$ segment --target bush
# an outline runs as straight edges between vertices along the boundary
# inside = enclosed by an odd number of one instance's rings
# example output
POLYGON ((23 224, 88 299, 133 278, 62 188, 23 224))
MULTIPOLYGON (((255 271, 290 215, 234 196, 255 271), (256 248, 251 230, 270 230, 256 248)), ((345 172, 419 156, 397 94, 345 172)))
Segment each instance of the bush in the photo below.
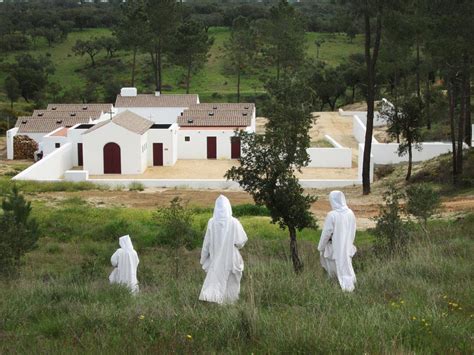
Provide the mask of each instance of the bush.
POLYGON ((430 186, 427 184, 421 183, 423 184, 413 185, 409 186, 406 190, 407 198, 407 212, 414 216, 422 223, 426 231, 427 221, 432 215, 436 213, 441 203, 439 194, 430 186))
POLYGON ((11 191, 2 202, 2 214, 0 218, 0 274, 6 275, 15 272, 19 265, 21 257, 27 252, 35 248, 39 235, 38 225, 35 219, 30 217, 31 210, 32 210, 30 202, 27 202, 19 192, 16 186, 13 186, 11 191))
POLYGON ((179 277, 179 248, 184 247, 191 248, 195 246, 196 236, 196 232, 193 230, 192 225, 194 214, 192 210, 186 208, 181 204, 182 200, 178 197, 175 197, 170 203, 170 207, 159 208, 156 214, 156 218, 160 228, 160 231, 157 239, 159 243, 170 246, 175 252, 175 276, 179 277))
POLYGON ((144 185, 142 183, 138 182, 133 182, 129 184, 129 191, 144 191, 144 185))
POLYGON ((386 206, 381 206, 379 214, 375 219, 376 221, 376 226, 373 231, 375 236, 374 247, 375 253, 379 256, 393 255, 401 252, 405 252, 409 236, 407 223, 403 221, 401 216, 404 212, 403 208, 400 204, 400 200, 404 198, 404 194, 398 190, 393 185, 382 195, 386 206))
POLYGON ((376 180, 379 180, 391 174, 395 171, 395 168, 392 166, 394 165, 381 165, 377 167, 376 166, 374 173, 376 180))

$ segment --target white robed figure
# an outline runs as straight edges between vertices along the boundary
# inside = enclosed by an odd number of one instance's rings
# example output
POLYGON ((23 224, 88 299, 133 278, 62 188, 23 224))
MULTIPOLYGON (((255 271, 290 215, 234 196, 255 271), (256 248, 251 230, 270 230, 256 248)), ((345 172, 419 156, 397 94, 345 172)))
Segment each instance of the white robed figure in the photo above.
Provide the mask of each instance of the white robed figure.
POLYGON ((230 202, 225 196, 221 195, 216 200, 213 216, 209 221, 202 249, 200 263, 207 274, 200 294, 199 299, 203 301, 214 302, 221 304, 226 303, 232 303, 238 300, 240 289, 240 283, 244 266, 243 260, 238 249, 241 249, 248 240, 247 236, 240 222, 232 216, 232 211, 230 202))
POLYGON ((354 242, 356 231, 356 220, 353 211, 348 208, 344 194, 340 191, 332 191, 329 196, 329 199, 332 209, 328 214, 325 221, 318 247, 320 254, 320 260, 323 267, 331 277, 337 277, 342 290, 350 292, 354 290, 356 281, 356 276, 352 266, 352 258, 356 252, 356 248, 354 242))
POLYGON ((138 293, 139 289, 137 277, 137 268, 139 263, 139 259, 137 254, 133 247, 130 237, 127 235, 119 238, 119 242, 120 248, 111 256, 111 264, 115 267, 109 277, 110 283, 117 283, 122 284, 128 287, 133 294, 138 293))

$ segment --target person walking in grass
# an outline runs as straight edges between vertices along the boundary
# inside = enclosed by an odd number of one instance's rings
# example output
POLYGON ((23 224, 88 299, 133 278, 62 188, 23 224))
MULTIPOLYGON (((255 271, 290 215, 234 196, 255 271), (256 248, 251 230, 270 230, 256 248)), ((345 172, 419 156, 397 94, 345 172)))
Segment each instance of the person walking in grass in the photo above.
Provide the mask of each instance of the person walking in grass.
POLYGON ((344 194, 340 191, 332 191, 329 195, 329 199, 332 209, 328 214, 325 221, 318 246, 320 254, 320 260, 323 267, 328 273, 329 277, 337 277, 342 290, 350 292, 354 290, 356 281, 356 276, 352 266, 352 258, 356 252, 356 248, 354 242, 356 231, 356 220, 353 211, 347 206, 344 194))
POLYGON ((200 262, 206 274, 206 277, 199 298, 201 301, 214 302, 220 304, 229 303, 233 303, 237 301, 240 293, 240 283, 244 266, 244 262, 238 250, 244 246, 248 239, 246 234, 240 222, 232 216, 232 210, 230 202, 225 196, 220 195, 215 202, 213 217, 209 220, 206 233, 203 244, 200 262))
POLYGON ((120 248, 111 256, 111 263, 114 268, 109 277, 110 283, 118 283, 127 286, 133 294, 138 293, 139 289, 137 277, 137 268, 139 263, 139 259, 137 254, 133 247, 130 236, 126 235, 119 238, 119 242, 120 248))

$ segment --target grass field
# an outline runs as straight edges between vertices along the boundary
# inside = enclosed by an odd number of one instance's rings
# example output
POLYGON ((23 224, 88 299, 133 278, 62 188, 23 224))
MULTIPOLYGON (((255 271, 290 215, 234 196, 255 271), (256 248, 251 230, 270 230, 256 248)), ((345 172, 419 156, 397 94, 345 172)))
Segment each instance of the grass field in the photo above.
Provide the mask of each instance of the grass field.
MULTIPOLYGON (((459 221, 436 221, 429 225, 431 240, 422 240, 422 233, 417 233, 408 254, 388 260, 377 260, 370 249, 371 237, 365 232, 357 236, 358 255, 353 259, 359 283, 354 294, 343 294, 336 282, 328 279, 320 267, 315 245, 319 233, 307 230, 300 235, 300 252, 305 263, 304 272, 296 277, 292 270, 286 233, 269 224, 267 217, 244 215, 239 217, 249 235, 249 241, 243 251, 246 267, 242 284, 241 300, 234 306, 220 306, 199 302, 198 297, 204 276, 199 265, 199 248, 180 251, 180 271, 177 279, 174 272, 174 253, 155 238, 159 228, 154 222, 152 211, 92 207, 80 199, 69 199, 54 207, 35 203, 34 210, 43 232, 37 249, 26 256, 17 279, 0 282, 0 353, 124 353, 169 352, 190 353, 202 352, 241 353, 473 353, 472 327, 474 322, 473 289, 465 286, 472 284, 472 265, 474 214, 459 221), (139 276, 141 292, 137 297, 131 297, 125 289, 108 285, 109 259, 117 247, 115 237, 126 231, 131 234, 140 257, 139 276)), ((199 246, 210 211, 198 211, 193 225, 200 235, 195 244, 199 246)))
MULTIPOLYGON (((210 57, 204 68, 192 78, 191 91, 200 94, 202 101, 219 100, 234 100, 236 89, 236 78, 224 73, 224 60, 222 56, 222 45, 229 35, 229 29, 216 27, 209 30, 215 41, 210 53, 210 57)), ((110 31, 106 29, 90 29, 79 32, 74 32, 69 35, 66 41, 51 48, 44 42, 39 41, 35 50, 29 52, 35 55, 49 55, 56 67, 56 71, 51 80, 58 83, 64 88, 81 88, 84 84, 84 78, 79 72, 90 63, 88 56, 81 57, 75 56, 70 49, 78 39, 82 40, 96 36, 110 35, 110 31)), ((308 58, 316 59, 316 47, 314 43, 315 39, 325 39, 320 51, 320 59, 331 65, 336 65, 340 63, 352 53, 361 52, 363 48, 362 43, 363 38, 359 35, 351 45, 344 34, 306 33, 308 58)), ((163 84, 172 87, 171 92, 184 92, 181 82, 184 72, 180 68, 165 66, 163 76, 163 84)), ((243 95, 255 96, 264 91, 258 73, 253 74, 245 76, 242 81, 242 91, 243 95)), ((152 86, 147 86, 143 84, 144 73, 149 61, 147 54, 140 54, 137 65, 139 82, 137 86, 142 90, 153 90, 152 86)), ((116 55, 129 69, 132 58, 130 52, 120 51, 116 55)), ((116 73, 116 77, 120 79, 125 85, 130 81, 130 69, 116 73)), ((9 106, 1 85, 0 90, 0 100, 3 106, 9 106)), ((12 61, 16 53, 10 53, 4 57, 4 62, 12 61)), ((105 58, 105 51, 97 56, 98 61, 105 58)), ((0 72, 0 84, 4 79, 6 74, 0 72)), ((26 107, 20 100, 17 108, 26 107)))

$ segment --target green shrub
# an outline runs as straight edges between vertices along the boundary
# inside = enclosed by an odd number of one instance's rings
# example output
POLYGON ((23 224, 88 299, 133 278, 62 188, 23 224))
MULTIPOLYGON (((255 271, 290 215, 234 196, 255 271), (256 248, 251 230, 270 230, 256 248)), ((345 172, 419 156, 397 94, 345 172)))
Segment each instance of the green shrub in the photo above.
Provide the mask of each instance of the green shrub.
POLYGON ((11 191, 2 202, 2 213, 0 217, 0 274, 7 275, 15 272, 19 265, 21 257, 29 251, 35 248, 39 235, 38 225, 35 219, 30 217, 31 209, 31 203, 26 201, 24 197, 19 193, 18 188, 14 185, 11 191))
POLYGON ((144 185, 142 183, 138 182, 133 182, 131 183, 130 183, 128 187, 129 187, 129 191, 144 191, 144 185))
POLYGON ((407 212, 416 217, 423 225, 426 231, 427 223, 428 219, 439 209, 441 203, 439 194, 428 184, 423 183, 421 184, 413 185, 409 186, 406 190, 407 200, 406 208, 407 212))
POLYGON ((404 208, 400 204, 400 200, 404 198, 404 194, 393 186, 390 186, 388 190, 383 194, 383 200, 386 204, 380 207, 379 215, 375 218, 376 222, 376 226, 373 231, 375 236, 374 247, 375 253, 379 256, 384 256, 397 254, 405 251, 409 236, 407 223, 402 220, 402 216, 404 212, 404 208))
POLYGON ((170 246, 175 252, 175 273, 177 278, 179 274, 179 250, 181 247, 192 248, 194 247, 197 239, 197 234, 192 227, 192 225, 194 214, 192 210, 181 205, 182 201, 179 197, 175 197, 170 203, 170 207, 158 208, 156 215, 156 219, 160 228, 157 239, 160 244, 170 246))

